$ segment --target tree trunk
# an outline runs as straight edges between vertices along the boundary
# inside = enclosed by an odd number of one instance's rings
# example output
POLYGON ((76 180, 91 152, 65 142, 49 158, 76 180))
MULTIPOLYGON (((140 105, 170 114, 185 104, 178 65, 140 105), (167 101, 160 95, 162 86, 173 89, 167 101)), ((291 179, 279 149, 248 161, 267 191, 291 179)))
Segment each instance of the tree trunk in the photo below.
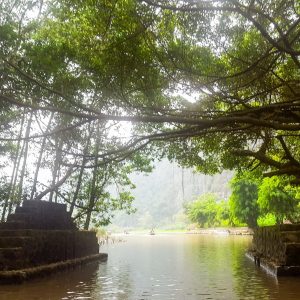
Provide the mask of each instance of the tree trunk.
POLYGON ((23 141, 23 143, 18 159, 16 169, 16 171, 14 175, 14 178, 11 190, 10 197, 9 205, 8 214, 10 214, 12 210, 12 207, 16 197, 16 192, 18 177, 19 169, 21 161, 24 151, 25 145, 25 141, 23 141))
POLYGON ((87 138, 87 142, 85 147, 83 151, 83 159, 82 164, 78 178, 75 191, 73 196, 69 211, 71 215, 72 215, 78 196, 81 186, 83 174, 84 174, 85 165, 87 161, 86 155, 87 155, 91 137, 92 131, 90 128, 90 126, 88 126, 88 131, 89 133, 87 138))
POLYGON ((84 225, 84 229, 88 231, 89 227, 91 219, 92 211, 95 205, 96 199, 96 187, 98 166, 98 161, 99 141, 99 122, 97 125, 96 136, 95 153, 93 175, 91 185, 89 201, 87 214, 86 216, 86 220, 84 225))
POLYGON ((17 206, 19 206, 20 205, 23 191, 23 185, 25 174, 27 162, 28 152, 29 143, 28 138, 30 134, 33 112, 31 111, 30 113, 28 122, 25 135, 24 146, 23 162, 21 171, 20 175, 20 179, 18 192, 17 197, 17 206))
POLYGON ((45 190, 36 197, 35 196, 34 200, 40 200, 46 195, 57 189, 70 177, 74 169, 74 167, 70 167, 67 171, 65 175, 57 182, 56 183, 45 190))
POLYGON ((9 185, 9 188, 7 196, 5 200, 2 212, 1 221, 2 222, 4 222, 5 221, 6 211, 8 207, 8 205, 15 188, 15 179, 17 172, 18 174, 19 165, 20 159, 19 161, 20 151, 21 140, 25 118, 25 112, 24 112, 22 117, 18 139, 16 150, 16 155, 13 164, 13 169, 9 185))
MULTIPOLYGON (((56 141, 56 150, 55 161, 52 174, 52 179, 51 186, 55 186, 56 180, 57 182, 58 172, 60 167, 61 153, 62 155, 61 150, 63 142, 62 139, 59 139, 59 141, 56 141)), ((53 198, 55 190, 53 190, 55 189, 51 190, 49 197, 49 202, 53 202, 53 198)))
MULTIPOLYGON (((44 136, 42 142, 41 147, 39 152, 39 156, 37 162, 36 168, 33 181, 32 188, 30 196, 30 200, 33 200, 35 192, 36 192, 36 188, 38 176, 41 165, 41 163, 47 138, 48 137, 44 136)), ((49 123, 48 121, 47 127, 45 133, 49 132, 49 131, 54 114, 53 111, 50 116, 49 123)))

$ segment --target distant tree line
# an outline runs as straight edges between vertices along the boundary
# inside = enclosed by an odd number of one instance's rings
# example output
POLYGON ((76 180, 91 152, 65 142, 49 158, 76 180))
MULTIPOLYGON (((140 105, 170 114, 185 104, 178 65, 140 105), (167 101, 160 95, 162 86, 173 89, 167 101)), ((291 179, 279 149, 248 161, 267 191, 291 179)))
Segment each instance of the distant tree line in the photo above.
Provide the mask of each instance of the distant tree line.
POLYGON ((228 201, 221 200, 214 194, 204 194, 195 201, 186 205, 185 210, 191 222, 198 223, 200 227, 233 226, 238 226, 245 225, 251 228, 254 228, 260 225, 269 225, 282 224, 283 222, 296 223, 300 221, 300 192, 299 188, 292 186, 281 178, 274 176, 270 178, 264 178, 260 175, 247 172, 237 173, 230 183, 232 193, 228 201))

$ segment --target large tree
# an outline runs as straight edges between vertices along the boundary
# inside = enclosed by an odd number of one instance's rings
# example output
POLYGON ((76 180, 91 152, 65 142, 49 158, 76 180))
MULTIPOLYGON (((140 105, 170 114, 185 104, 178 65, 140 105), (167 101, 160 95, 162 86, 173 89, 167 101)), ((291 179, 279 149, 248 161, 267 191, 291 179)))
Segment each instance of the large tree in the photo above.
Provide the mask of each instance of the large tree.
MULTIPOLYGON (((266 176, 279 175, 289 175, 291 182, 300 183, 299 143, 300 118, 299 113, 300 22, 298 1, 277 0, 257 1, 253 0, 173 1, 130 0, 122 1, 86 0, 48 0, 42 7, 43 1, 15 1, 13 8, 9 1, 2 1, 1 32, 1 63, 0 88, 1 112, 21 114, 20 107, 48 117, 54 112, 54 124, 43 132, 36 132, 22 139, 33 141, 46 135, 52 139, 62 132, 70 139, 61 149, 60 163, 65 167, 79 168, 83 165, 88 168, 129 158, 136 150, 176 159, 184 165, 195 166, 201 171, 216 172, 224 168, 262 168, 266 176), (85 148, 78 142, 88 123, 93 124, 98 120, 106 124, 103 136, 105 141, 97 153, 86 153, 85 148), (27 13, 30 8, 36 17, 27 13), (125 122, 131 124, 124 127, 125 122)), ((18 140, 18 131, 6 129, 1 132, 2 145, 18 140)), ((9 119, 0 117, 6 127, 13 123, 9 119)))

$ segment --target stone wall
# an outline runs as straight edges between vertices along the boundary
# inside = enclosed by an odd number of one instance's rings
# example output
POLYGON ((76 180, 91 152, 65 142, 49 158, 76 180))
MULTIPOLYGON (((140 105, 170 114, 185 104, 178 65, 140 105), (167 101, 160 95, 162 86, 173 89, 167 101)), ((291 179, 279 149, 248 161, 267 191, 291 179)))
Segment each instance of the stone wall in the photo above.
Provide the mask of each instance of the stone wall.
POLYGON ((87 231, 71 231, 57 230, 45 231, 31 230, 27 236, 33 238, 28 241, 27 245, 24 249, 24 253, 27 258, 30 265, 38 265, 73 259, 100 253, 99 252, 99 247, 95 232, 87 231))
POLYGON ((70 215, 66 209, 67 205, 34 200, 36 201, 24 201, 21 207, 17 207, 16 212, 10 215, 5 223, 0 223, 0 271, 15 270, 81 258, 99 254, 99 247, 95 232, 89 231, 79 231, 76 227, 70 215))
POLYGON ((16 212, 8 216, 6 223, 0 224, 0 228, 17 229, 34 229, 57 230, 75 230, 77 229, 73 221, 69 212, 67 212, 66 205, 64 204, 50 202, 38 200, 27 200, 22 203, 22 206, 16 208, 16 212))
POLYGON ((253 243, 253 250, 256 256, 262 258, 279 266, 296 266, 300 265, 300 224, 283 224, 285 225, 262 227, 254 230, 253 243))
POLYGON ((7 270, 14 270, 37 266, 85 257, 99 253, 99 247, 95 232, 89 231, 54 230, 53 230, 0 230, 0 271, 7 270))

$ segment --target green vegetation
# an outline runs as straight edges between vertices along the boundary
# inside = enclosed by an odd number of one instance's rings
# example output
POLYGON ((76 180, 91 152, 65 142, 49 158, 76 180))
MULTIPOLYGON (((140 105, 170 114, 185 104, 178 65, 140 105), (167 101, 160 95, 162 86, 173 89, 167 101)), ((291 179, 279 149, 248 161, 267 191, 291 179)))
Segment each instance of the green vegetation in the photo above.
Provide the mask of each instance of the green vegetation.
POLYGON ((262 182, 259 186, 258 198, 257 202, 260 208, 261 212, 263 216, 270 214, 274 215, 276 220, 276 224, 281 224, 285 220, 292 222, 298 222, 300 219, 300 198, 297 194, 298 189, 289 185, 288 183, 275 176, 271 178, 264 178, 262 182))
POLYGON ((251 175, 244 174, 241 176, 238 175, 232 179, 231 183, 232 193, 229 200, 230 207, 230 211, 232 215, 233 219, 246 224, 251 228, 257 227, 257 220, 259 216, 259 207, 257 202, 258 194, 258 188, 257 179, 253 179, 251 175))
MULTIPOLYGON (((208 174, 218 173, 225 169, 244 171, 258 169, 265 177, 277 176, 288 185, 300 185, 299 117, 300 103, 299 81, 300 55, 299 2, 294 0, 238 1, 226 0, 202 1, 130 0, 126 1, 62 0, 2 0, 0 6, 0 154, 3 190, 8 191, 1 198, 1 221, 24 199, 41 199, 67 203, 74 217, 83 218, 80 223, 87 229, 93 219, 97 223, 108 223, 100 220, 109 210, 128 208, 132 201, 127 181, 119 178, 114 183, 119 196, 111 196, 103 187, 116 176, 118 170, 132 166, 139 171, 149 170, 154 159, 166 158, 208 174)), ((273 182, 272 198, 266 196, 266 188, 259 188, 258 195, 261 213, 273 212, 280 223, 284 218, 295 218, 290 208, 297 206, 288 190, 273 182), (289 203, 283 210, 282 198, 289 203)), ((236 193, 246 190, 245 208, 234 202, 237 217, 255 227, 256 209, 252 210, 254 189, 245 183, 235 185, 236 193)), ((205 222, 213 222, 210 216, 205 222)))
POLYGON ((195 201, 186 205, 185 207, 186 213, 188 217, 192 222, 197 223, 202 227, 217 227, 222 226, 220 227, 228 226, 229 222, 229 207, 227 201, 217 201, 216 195, 211 193, 201 195, 196 201, 195 201))
POLYGON ((225 172, 218 174, 212 176, 194 172, 193 169, 183 169, 175 163, 171 163, 166 160, 154 163, 154 168, 152 172, 143 176, 134 173, 129 176, 131 180, 137 187, 131 192, 135 199, 132 206, 136 208, 135 214, 128 215, 123 212, 118 212, 113 219, 113 224, 123 228, 136 228, 149 230, 153 227, 167 229, 173 229, 177 230, 187 228, 188 222, 187 217, 183 210, 183 204, 189 202, 204 193, 215 193, 220 197, 228 198, 229 194, 228 180, 232 177, 232 172, 225 172))
POLYGON ((232 179, 230 183, 232 192, 228 202, 218 200, 216 194, 204 194, 195 201, 186 206, 186 212, 190 221, 197 223, 202 227, 229 226, 246 226, 253 228, 260 226, 264 226, 278 224, 282 224, 285 220, 292 223, 299 222, 300 218, 300 205, 299 188, 292 186, 281 178, 274 176, 270 178, 264 178, 257 172, 253 173, 247 172, 242 173, 237 173, 232 179))

